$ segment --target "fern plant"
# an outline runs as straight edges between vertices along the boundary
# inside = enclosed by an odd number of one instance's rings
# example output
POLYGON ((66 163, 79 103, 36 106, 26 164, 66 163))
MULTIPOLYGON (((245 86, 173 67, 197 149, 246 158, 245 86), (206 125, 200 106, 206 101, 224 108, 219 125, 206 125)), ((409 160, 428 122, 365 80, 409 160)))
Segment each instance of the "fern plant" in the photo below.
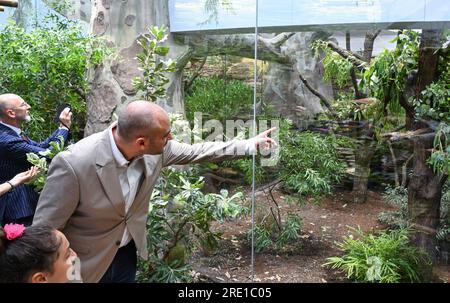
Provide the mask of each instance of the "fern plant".
POLYGON ((323 266, 328 266, 334 269, 339 269, 346 273, 347 278, 361 282, 374 282, 387 283, 410 282, 420 282, 424 280, 424 275, 430 267, 431 263, 424 253, 409 244, 409 232, 406 228, 389 232, 382 232, 378 235, 370 234, 365 234, 360 230, 355 230, 359 239, 355 239, 351 236, 345 237, 343 242, 337 244, 338 248, 345 253, 343 256, 327 258, 327 262, 323 266))

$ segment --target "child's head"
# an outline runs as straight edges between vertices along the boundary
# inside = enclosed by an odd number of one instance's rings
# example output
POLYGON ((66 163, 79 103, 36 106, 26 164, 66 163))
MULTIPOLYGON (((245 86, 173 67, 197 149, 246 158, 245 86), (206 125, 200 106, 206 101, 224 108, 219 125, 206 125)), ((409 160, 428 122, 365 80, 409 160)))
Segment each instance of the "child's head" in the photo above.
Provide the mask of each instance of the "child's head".
POLYGON ((68 276, 72 263, 73 257, 76 256, 75 252, 69 247, 69 243, 64 234, 48 226, 37 226, 25 227, 20 224, 6 224, 4 228, 0 228, 0 282, 63 282, 68 282, 68 276))

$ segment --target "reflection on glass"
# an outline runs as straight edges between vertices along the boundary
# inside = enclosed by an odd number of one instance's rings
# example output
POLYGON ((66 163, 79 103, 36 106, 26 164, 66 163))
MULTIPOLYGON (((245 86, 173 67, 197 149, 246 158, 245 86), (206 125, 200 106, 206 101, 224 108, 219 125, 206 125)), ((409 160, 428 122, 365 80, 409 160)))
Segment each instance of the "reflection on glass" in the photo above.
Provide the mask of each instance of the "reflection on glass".
MULTIPOLYGON (((408 27, 423 28, 432 26, 447 27, 450 19, 450 6, 445 5, 445 0, 320 0, 313 1, 306 0, 259 0, 259 9, 260 31, 268 32, 292 30, 298 31, 321 26, 333 26, 352 25, 354 30, 357 26, 362 29, 374 27, 375 22, 377 27, 390 28, 408 27), (431 22, 435 24, 427 24, 431 22)), ((240 31, 253 32, 255 17, 256 0, 170 0, 171 32, 211 30, 240 29, 240 31)))

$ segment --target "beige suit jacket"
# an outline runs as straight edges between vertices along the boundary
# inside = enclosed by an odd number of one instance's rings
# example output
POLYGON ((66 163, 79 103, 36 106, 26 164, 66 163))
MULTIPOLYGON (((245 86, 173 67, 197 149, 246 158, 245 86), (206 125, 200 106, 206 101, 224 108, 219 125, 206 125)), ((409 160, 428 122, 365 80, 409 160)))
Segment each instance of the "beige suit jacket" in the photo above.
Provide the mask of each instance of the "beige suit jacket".
POLYGON ((81 263, 81 275, 84 282, 98 282, 104 274, 111 263, 117 251, 126 226, 135 242, 140 257, 147 259, 146 224, 150 195, 162 168, 174 164, 184 164, 203 161, 218 161, 226 159, 235 158, 244 153, 247 142, 237 140, 220 143, 214 143, 210 142, 190 145, 173 141, 169 141, 161 155, 146 155, 141 159, 145 164, 144 175, 134 201, 127 214, 125 210, 125 203, 119 180, 115 161, 113 157, 108 129, 102 132, 90 136, 71 146, 68 151, 59 153, 51 162, 46 183, 39 200, 33 224, 48 224, 62 231, 68 239, 73 250, 77 253, 81 263), (227 148, 227 153, 220 152, 227 148))

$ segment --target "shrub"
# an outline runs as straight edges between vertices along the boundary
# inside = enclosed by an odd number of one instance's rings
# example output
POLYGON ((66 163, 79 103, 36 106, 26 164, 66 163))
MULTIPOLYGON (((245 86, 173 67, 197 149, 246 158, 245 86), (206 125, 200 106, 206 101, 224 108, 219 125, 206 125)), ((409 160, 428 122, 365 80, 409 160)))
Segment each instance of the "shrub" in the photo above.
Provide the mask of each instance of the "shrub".
POLYGON ((76 123, 72 124, 74 139, 82 138, 81 132, 85 122, 86 105, 85 100, 89 87, 86 77, 86 70, 90 67, 100 63, 109 51, 99 39, 85 36, 80 28, 72 21, 64 19, 57 19, 56 23, 48 24, 26 31, 12 23, 8 24, 4 30, 0 31, 0 68, 2 72, 0 76, 0 93, 14 93, 19 95, 32 106, 31 114, 33 118, 28 130, 35 140, 41 140, 47 137, 58 126, 53 120, 58 105, 63 102, 71 105, 76 123))
POLYGON ((167 168, 163 172, 159 183, 152 194, 147 222, 149 261, 139 261, 138 280, 142 282, 190 282, 190 266, 188 262, 189 253, 195 248, 199 248, 208 253, 217 247, 220 233, 211 230, 211 222, 215 220, 223 220, 235 218, 246 212, 245 208, 237 203, 244 198, 240 192, 230 196, 226 190, 222 190, 220 194, 204 194, 200 191, 203 186, 202 178, 196 177, 193 171, 180 171, 173 168, 167 168))
MULTIPOLYGON (((382 195, 385 201, 399 207, 399 210, 379 213, 378 221, 383 224, 387 225, 391 228, 403 228, 407 226, 408 214, 408 188, 387 186, 384 193, 382 195)), ((443 185, 440 213, 440 224, 436 236, 439 241, 450 242, 450 182, 448 181, 443 185)))
POLYGON ((186 116, 190 122, 194 122, 194 112, 203 112, 203 120, 216 119, 223 123, 228 119, 235 119, 241 115, 250 115, 253 104, 253 89, 241 81, 235 80, 226 80, 215 77, 199 77, 194 82, 192 90, 185 96, 185 102, 186 116))
POLYGON ((344 172, 345 166, 344 162, 338 158, 336 147, 336 139, 332 136, 323 136, 310 132, 305 132, 301 133, 290 133, 284 137, 284 141, 281 147, 280 163, 281 167, 280 175, 283 180, 286 187, 302 195, 316 195, 327 194, 331 192, 331 186, 333 182, 340 182, 344 172))
MULTIPOLYGON (((282 248, 294 242, 299 238, 299 233, 302 227, 302 221, 300 217, 294 213, 290 212, 287 216, 286 222, 283 225, 282 222, 275 222, 279 220, 274 217, 272 213, 269 212, 260 222, 256 224, 254 229, 255 243, 255 252, 261 252, 269 249, 282 248)), ((248 241, 251 242, 251 229, 247 235, 248 241)))
POLYGON ((364 234, 359 230, 356 231, 360 239, 355 239, 351 236, 345 237, 343 242, 337 244, 340 250, 344 251, 344 256, 327 258, 326 266, 344 271, 349 279, 355 280, 361 282, 378 282, 385 283, 408 282, 422 282, 425 274, 431 265, 431 261, 427 259, 426 254, 420 251, 415 247, 409 245, 408 230, 404 229, 388 232, 382 232, 378 235, 368 234, 364 234))

